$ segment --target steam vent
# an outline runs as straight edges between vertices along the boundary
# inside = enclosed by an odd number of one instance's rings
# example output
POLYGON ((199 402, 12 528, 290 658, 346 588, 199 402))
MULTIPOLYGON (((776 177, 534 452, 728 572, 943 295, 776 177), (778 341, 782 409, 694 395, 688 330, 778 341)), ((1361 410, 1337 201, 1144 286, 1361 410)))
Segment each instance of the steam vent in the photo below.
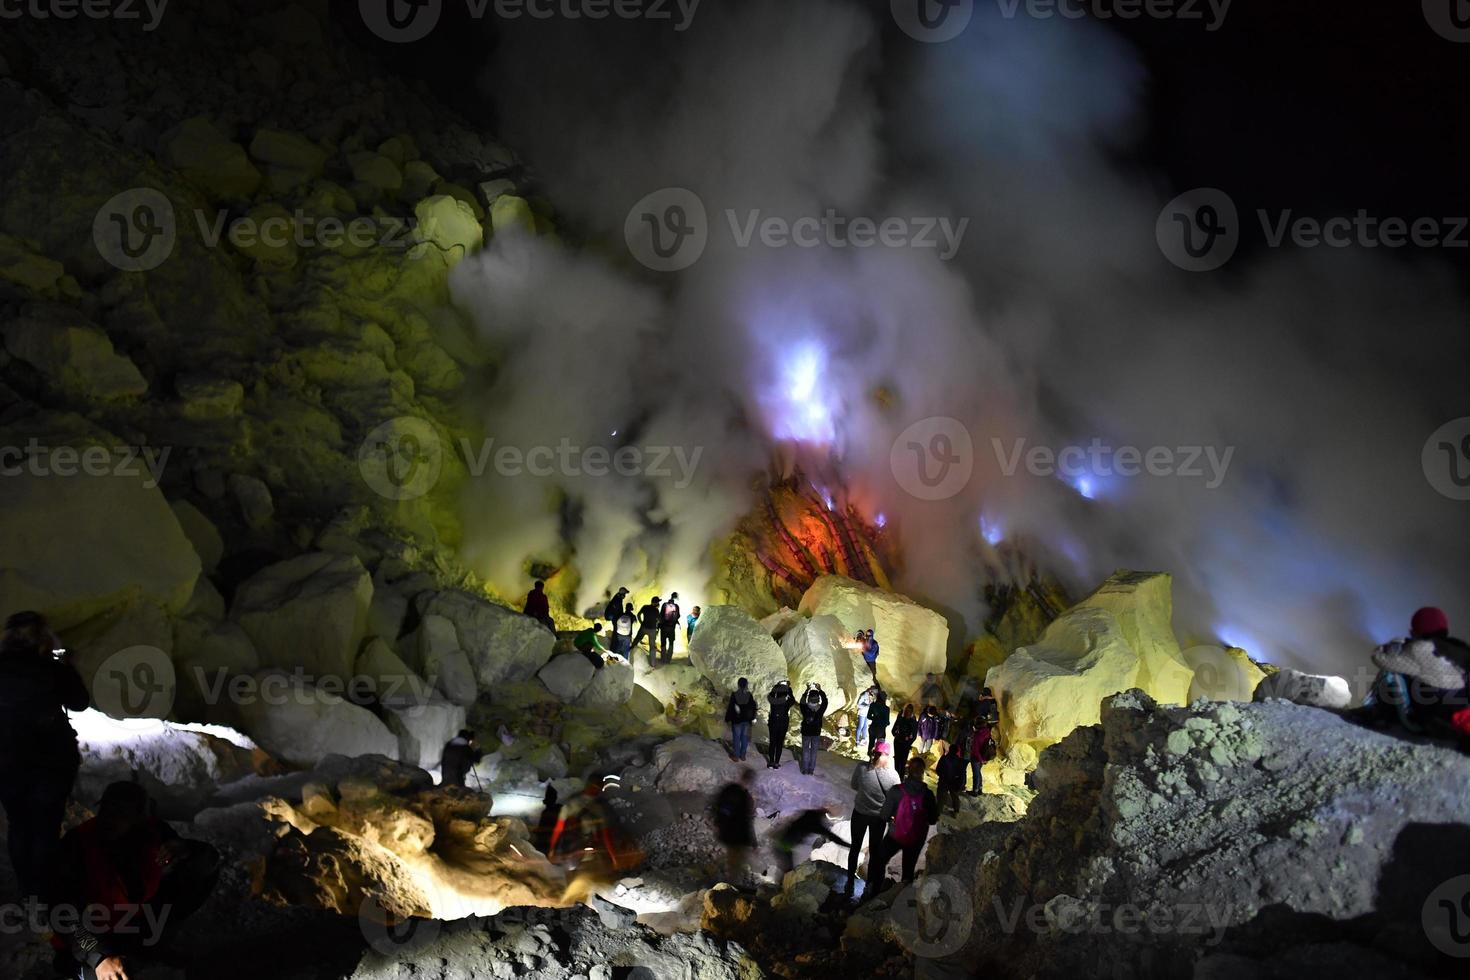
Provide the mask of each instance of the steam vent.
POLYGON ((1470 263, 1470 18, 1458 0, 1353 5, 1304 0, 0 0, 0 936, 0 980, 1031 980, 1399 980, 1470 975, 1470 649, 1470 263))

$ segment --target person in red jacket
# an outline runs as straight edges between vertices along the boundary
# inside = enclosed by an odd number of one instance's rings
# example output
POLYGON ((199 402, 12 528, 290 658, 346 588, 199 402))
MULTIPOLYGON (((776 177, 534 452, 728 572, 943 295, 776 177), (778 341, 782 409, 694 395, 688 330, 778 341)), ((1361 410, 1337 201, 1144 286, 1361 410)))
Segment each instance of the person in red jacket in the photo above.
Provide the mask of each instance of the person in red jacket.
POLYGON ((523 608, 524 614, 542 623, 555 633, 556 627, 549 608, 549 598, 545 591, 545 581, 538 580, 534 583, 534 587, 527 595, 523 608))
POLYGON ((995 758, 997 750, 992 727, 977 715, 965 726, 965 753, 969 760, 972 776, 972 784, 968 795, 977 797, 982 791, 982 766, 995 758))
POLYGON ((150 962, 160 962, 183 921, 206 901, 218 880, 221 856, 207 843, 180 838, 167 823, 153 815, 147 793, 136 783, 118 782, 104 790, 96 817, 76 827, 63 838, 56 893, 58 900, 80 912, 69 931, 59 931, 52 943, 59 952, 58 960, 71 962, 71 974, 90 980, 129 980, 143 975, 150 962))

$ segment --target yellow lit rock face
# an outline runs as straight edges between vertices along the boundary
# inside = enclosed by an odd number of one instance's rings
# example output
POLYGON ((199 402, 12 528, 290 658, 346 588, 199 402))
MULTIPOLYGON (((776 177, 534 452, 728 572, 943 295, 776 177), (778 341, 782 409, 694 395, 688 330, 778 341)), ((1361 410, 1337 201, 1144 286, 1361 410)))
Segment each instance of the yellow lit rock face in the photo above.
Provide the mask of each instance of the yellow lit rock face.
POLYGON ((1172 607, 1171 576, 1159 573, 1118 572, 1090 596, 1049 625, 1037 643, 1020 649, 987 674, 987 682, 1001 702, 1003 740, 1008 744, 1027 743, 1037 750, 1061 740, 1075 728, 1099 723, 1101 702, 1106 696, 1139 687, 1163 703, 1186 703, 1194 673, 1185 661, 1171 626, 1172 607))

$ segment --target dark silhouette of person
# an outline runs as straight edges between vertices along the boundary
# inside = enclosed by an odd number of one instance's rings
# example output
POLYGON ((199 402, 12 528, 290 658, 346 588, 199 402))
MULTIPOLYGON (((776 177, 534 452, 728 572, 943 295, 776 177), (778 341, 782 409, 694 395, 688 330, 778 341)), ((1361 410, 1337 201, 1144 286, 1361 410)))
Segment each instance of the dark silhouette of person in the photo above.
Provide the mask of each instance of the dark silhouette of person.
POLYGON ((549 598, 545 591, 545 581, 538 580, 534 583, 534 587, 527 595, 523 609, 524 614, 542 623, 553 632, 557 631, 555 623, 551 615, 549 605, 549 598))

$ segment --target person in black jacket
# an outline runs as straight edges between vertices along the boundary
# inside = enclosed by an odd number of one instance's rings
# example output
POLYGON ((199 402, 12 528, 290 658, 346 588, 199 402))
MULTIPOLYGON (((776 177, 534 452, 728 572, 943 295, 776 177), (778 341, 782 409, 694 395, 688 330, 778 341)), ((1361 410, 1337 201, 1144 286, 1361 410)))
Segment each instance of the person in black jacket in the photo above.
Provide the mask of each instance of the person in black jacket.
POLYGON ((744 762, 749 748, 751 728, 758 714, 757 702, 749 690, 749 681, 743 677, 738 680, 736 691, 731 694, 724 720, 731 726, 732 740, 732 761, 744 762))
POLYGON ((829 703, 828 697, 818 684, 812 683, 806 690, 799 706, 802 718, 800 730, 802 737, 801 773, 809 775, 814 774, 817 754, 821 745, 822 726, 829 703))
POLYGON ((886 740, 891 717, 890 709, 887 703, 886 694, 879 688, 868 711, 868 750, 871 755, 877 743, 886 740))
POLYGON ((893 724, 893 735, 895 746, 894 762, 896 771, 905 772, 910 754, 918 732, 918 725, 913 704, 906 704, 899 717, 893 724))
POLYGON ((613 624, 623 614, 625 599, 629 590, 625 587, 620 587, 605 605, 603 618, 613 624))
POLYGON ((769 713, 768 717, 769 739, 769 750, 767 758, 767 767, 779 769, 790 722, 790 711, 795 705, 795 698, 788 681, 782 680, 776 683, 768 695, 769 713))
POLYGON ((639 629, 632 642, 631 647, 636 651, 646 635, 649 641, 649 661, 650 669, 657 666, 657 653, 656 638, 658 629, 660 609, 660 597, 654 596, 651 601, 639 609, 638 616, 639 629))
POLYGON ((755 806, 751 788, 755 785, 756 776, 754 770, 746 768, 741 771, 740 782, 727 784, 718 793, 712 803, 712 813, 717 839, 728 849, 729 883, 738 885, 746 867, 749 853, 756 845, 754 826, 755 806))
POLYGON ((8 822, 8 853, 24 893, 46 898, 54 867, 68 798, 81 763, 76 736, 64 711, 84 711, 89 705, 89 692, 42 615, 23 611, 8 618, 0 645, 0 797, 8 822))
POLYGON ((485 753, 477 742, 473 731, 467 729, 462 731, 444 747, 441 758, 441 785, 450 786, 465 787, 467 774, 483 759, 485 753))

